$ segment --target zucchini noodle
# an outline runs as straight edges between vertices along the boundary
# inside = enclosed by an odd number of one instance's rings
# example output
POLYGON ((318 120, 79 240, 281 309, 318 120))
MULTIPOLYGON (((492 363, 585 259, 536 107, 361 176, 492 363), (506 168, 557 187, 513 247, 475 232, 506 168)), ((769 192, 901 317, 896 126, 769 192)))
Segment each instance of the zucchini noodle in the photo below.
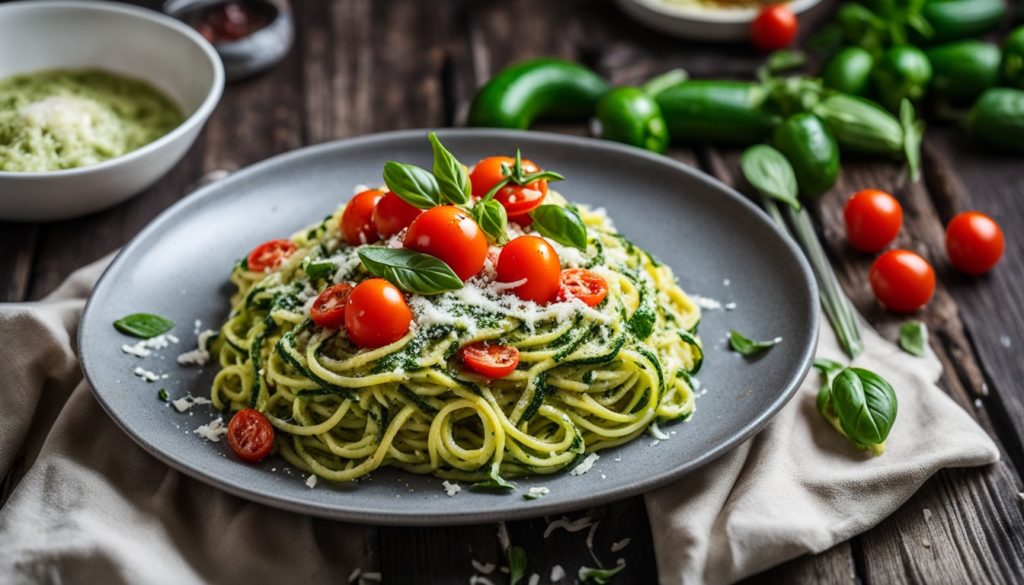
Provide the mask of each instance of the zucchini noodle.
MULTIPOLYGON (((252 406, 266 415, 276 430, 276 450, 293 466, 331 481, 353 481, 384 465, 455 480, 484 481, 483 487, 505 487, 502 477, 553 473, 573 467, 585 454, 630 442, 653 424, 689 419, 695 408, 692 376, 698 372, 704 355, 696 330, 701 315, 697 306, 678 286, 672 270, 619 234, 601 211, 577 208, 589 231, 586 253, 549 241, 558 252, 563 267, 587 267, 608 281, 608 297, 593 309, 576 298, 540 306, 507 293, 509 286, 496 282, 491 261, 461 289, 432 296, 405 295, 415 317, 410 333, 391 345, 369 350, 355 348, 342 330, 321 329, 311 322, 308 310, 319 292, 335 282, 357 283, 370 277, 357 256, 358 247, 346 244, 337 230, 343 208, 290 238, 299 248, 271 272, 251 272, 244 261, 235 266, 230 279, 236 287, 230 315, 213 347, 221 365, 210 392, 215 408, 235 411, 252 406), (468 343, 485 340, 517 347, 520 353, 519 367, 505 378, 490 380, 464 370, 456 352, 468 343)), ((560 195, 550 190, 545 203, 568 205, 560 195)), ((509 223, 509 237, 520 236, 524 229, 509 223)), ((402 233, 383 244, 396 246, 402 233)))

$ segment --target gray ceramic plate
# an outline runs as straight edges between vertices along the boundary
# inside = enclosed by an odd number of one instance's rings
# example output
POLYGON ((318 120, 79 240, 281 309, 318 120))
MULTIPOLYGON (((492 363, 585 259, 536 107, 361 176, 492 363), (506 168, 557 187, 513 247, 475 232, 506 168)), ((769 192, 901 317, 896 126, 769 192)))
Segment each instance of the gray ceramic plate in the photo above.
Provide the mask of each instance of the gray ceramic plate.
POLYGON ((209 443, 190 431, 217 415, 207 406, 196 406, 185 415, 157 400, 157 389, 165 386, 172 396, 205 396, 216 367, 186 368, 175 364, 177 354, 194 347, 193 321, 215 328, 227 315, 230 287, 226 279, 234 262, 261 241, 287 235, 327 214, 350 197, 354 184, 379 184, 383 162, 396 159, 429 167, 431 153, 424 130, 376 135, 303 149, 257 164, 180 201, 157 218, 122 251, 97 285, 84 313, 78 339, 83 367, 99 401, 126 433, 153 455, 180 471, 237 495, 285 509, 327 517, 371 523, 429 525, 471 523, 536 516, 585 507, 629 496, 660 486, 718 457, 756 432, 787 402, 808 370, 815 346, 818 316, 815 284, 801 253, 756 208, 726 186, 670 159, 609 142, 530 132, 467 130, 439 130, 444 143, 464 162, 521 148, 527 157, 567 177, 557 188, 571 200, 605 207, 620 231, 673 267, 686 291, 735 306, 734 310, 707 310, 699 331, 707 349, 697 410, 691 421, 666 428, 671 438, 658 444, 646 435, 627 445, 605 453, 587 474, 516 480, 520 490, 507 496, 464 491, 453 497, 446 496, 439 479, 386 469, 355 485, 306 487, 303 476, 276 457, 252 467, 231 456, 226 442, 209 443), (144 359, 121 353, 121 344, 132 341, 115 331, 111 323, 125 314, 142 311, 165 315, 179 324, 173 332, 182 342, 144 359), (783 337, 782 343, 756 360, 748 360, 728 351, 724 337, 732 327, 754 338, 783 337), (132 374, 137 365, 169 378, 150 384, 132 374), (547 485, 550 495, 533 501, 522 498, 527 487, 547 485))

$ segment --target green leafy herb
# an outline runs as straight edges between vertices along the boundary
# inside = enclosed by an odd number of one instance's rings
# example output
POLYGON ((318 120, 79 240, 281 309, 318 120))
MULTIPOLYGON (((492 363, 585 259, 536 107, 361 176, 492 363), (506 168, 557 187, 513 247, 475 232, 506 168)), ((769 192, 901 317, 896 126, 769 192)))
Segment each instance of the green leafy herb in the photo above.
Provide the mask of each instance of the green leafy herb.
POLYGON ((524 578, 527 565, 527 561, 526 554, 523 548, 518 546, 509 546, 506 552, 509 568, 509 585, 517 585, 524 578))
POLYGON ((772 52, 765 61, 765 66, 770 73, 776 74, 801 67, 806 64, 807 60, 806 54, 800 51, 788 49, 783 49, 772 52))
POLYGON ((437 181, 442 197, 449 202, 456 205, 463 205, 469 202, 471 195, 471 186, 467 170, 442 144, 433 131, 428 136, 433 152, 433 174, 437 181))
POLYGON ((922 358, 926 352, 928 334, 926 326, 920 321, 913 320, 902 324, 899 331, 899 346, 908 353, 922 358))
POLYGON ((603 569, 587 567, 580 567, 577 576, 578 580, 583 583, 591 583, 597 585, 605 585, 611 582, 612 579, 625 568, 626 564, 623 562, 613 569, 603 569))
POLYGON ((441 194, 437 179, 429 172, 414 165, 390 161, 385 163, 383 173, 384 180, 389 189, 409 204, 420 209, 428 209, 441 204, 441 194))
POLYGON ((574 209, 557 205, 549 204, 540 206, 533 210, 530 215, 534 221, 533 226, 539 233, 561 244, 577 248, 585 252, 587 247, 588 238, 586 225, 574 209))
POLYGON ((128 315, 119 319, 113 323, 114 327, 122 333, 133 336, 145 339, 151 338, 164 333, 172 329, 175 324, 168 319, 157 315, 145 313, 138 313, 128 315))
POLYGON ((387 280, 402 290, 416 294, 431 295, 462 288, 463 282, 446 263, 433 256, 402 248, 390 248, 379 246, 368 246, 360 249, 358 254, 369 273, 387 280))
POLYGON ((781 152, 768 145, 757 145, 746 149, 741 158, 741 165, 742 171, 748 182, 764 196, 786 203, 794 209, 800 209, 801 205, 798 199, 798 186, 793 167, 781 152))
POLYGON ((777 338, 767 341, 758 341, 749 339, 739 332, 732 330, 729 335, 729 342, 731 349, 745 356, 753 356, 769 349, 780 342, 782 338, 777 338))
POLYGON ((338 266, 332 262, 325 260, 312 260, 308 257, 302 261, 301 267, 311 279, 316 280, 327 276, 337 271, 338 266))
POLYGON ((489 479, 474 483, 470 487, 475 490, 485 490, 512 491, 516 489, 514 484, 504 479, 497 473, 492 473, 489 478, 489 479))
POLYGON ((161 388, 158 392, 157 397, 158 395, 158 399, 164 402, 168 402, 169 396, 168 391, 165 389, 161 388))
POLYGON ((495 184, 485 195, 482 200, 491 200, 501 189, 510 184, 524 186, 535 181, 542 179, 549 181, 557 181, 564 180, 564 177, 558 173, 551 171, 540 171, 530 174, 526 174, 522 167, 522 162, 521 151, 517 149, 513 166, 509 167, 502 165, 505 178, 495 184))
POLYGON ((900 104, 900 122, 903 129, 903 141, 904 155, 907 162, 910 179, 915 182, 920 179, 921 153, 921 146, 924 130, 924 121, 917 120, 914 108, 910 101, 905 98, 900 104))
POLYGON ((860 368, 846 368, 837 372, 833 370, 826 372, 826 379, 819 393, 817 404, 819 410, 837 431, 857 446, 877 454, 884 452, 884 445, 898 412, 897 398, 893 389, 888 382, 873 372, 860 368))
POLYGON ((508 238, 506 229, 507 223, 507 213, 504 207, 498 201, 491 199, 489 200, 482 200, 475 205, 472 210, 473 218, 483 231, 491 242, 502 245, 508 242, 508 238))

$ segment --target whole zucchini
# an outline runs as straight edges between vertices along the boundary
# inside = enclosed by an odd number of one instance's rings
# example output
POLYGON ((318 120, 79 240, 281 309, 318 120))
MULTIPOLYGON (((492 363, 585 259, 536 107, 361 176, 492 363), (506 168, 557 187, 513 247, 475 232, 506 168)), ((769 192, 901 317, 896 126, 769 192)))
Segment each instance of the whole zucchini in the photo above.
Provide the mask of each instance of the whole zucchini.
POLYGON ((988 90, 979 98, 970 111, 965 121, 966 130, 975 138, 994 149, 1007 152, 1024 154, 1024 91, 1010 88, 993 88, 988 90))
POLYGON ((824 123, 842 150, 859 153, 903 157, 903 129, 896 117, 875 103, 859 97, 840 94, 835 94, 826 98, 814 107, 813 111, 824 123))
POLYGON ((921 15, 932 27, 934 34, 926 38, 916 38, 918 42, 922 41, 928 44, 936 44, 979 36, 997 27, 1007 11, 1004 0, 926 0, 922 8, 921 15))
POLYGON ((762 110, 766 95, 764 88, 758 84, 735 81, 690 80, 682 82, 659 93, 656 99, 667 124, 671 141, 677 144, 709 143, 746 145, 757 143, 769 135, 775 118, 762 110))
POLYGON ((1001 49, 994 44, 975 40, 963 40, 936 46, 927 50, 926 54, 932 66, 933 75, 929 87, 929 94, 945 99, 955 104, 967 104, 974 100, 986 90, 998 84, 1000 75, 1001 49))

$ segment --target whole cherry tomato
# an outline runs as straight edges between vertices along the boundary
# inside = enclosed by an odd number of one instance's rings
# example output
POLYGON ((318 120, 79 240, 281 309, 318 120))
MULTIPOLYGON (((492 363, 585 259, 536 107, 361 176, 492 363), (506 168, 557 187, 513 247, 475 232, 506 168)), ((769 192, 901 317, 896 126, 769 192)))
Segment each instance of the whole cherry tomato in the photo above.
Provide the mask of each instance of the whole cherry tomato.
POLYGON ((416 218, 409 227, 404 240, 405 247, 434 256, 445 262, 464 281, 479 273, 482 268, 487 255, 488 247, 485 234, 468 213, 454 206, 438 206, 425 211, 416 218))
POLYGON ((247 258, 248 271, 262 272, 275 269, 280 265, 282 261, 293 253, 297 249, 297 245, 293 241, 282 239, 275 239, 261 244, 251 251, 247 258))
POLYGON ((469 369, 486 377, 493 379, 505 377, 512 373, 518 365, 520 358, 518 349, 512 346, 502 345, 492 345, 485 342, 477 342, 466 346, 460 350, 461 359, 469 369))
POLYGON ((328 329, 337 329, 343 326, 344 322, 346 303, 353 287, 346 283, 339 283, 326 288, 315 300, 310 310, 310 315, 315 324, 328 329))
POLYGON ((760 50, 767 52, 783 48, 789 46, 795 38, 798 27, 797 19, 788 6, 784 5, 768 5, 762 9, 751 25, 751 36, 753 44, 760 50))
POLYGON ((960 271, 970 275, 980 275, 990 271, 1000 260, 1005 250, 1005 241, 1002 229, 991 217, 976 211, 968 211, 956 215, 949 223, 946 230, 946 250, 952 264, 960 271))
POLYGON ((345 207, 340 222, 341 232, 347 243, 354 245, 367 244, 379 240, 377 230, 373 221, 373 215, 376 205, 385 196, 381 191, 370 189, 361 192, 354 196, 345 207))
POLYGON ((372 219, 378 234, 382 238, 387 238, 407 227, 419 216, 422 211, 406 202, 393 192, 389 191, 378 201, 372 215, 372 219))
POLYGON ((555 300, 559 293, 561 269, 559 257, 551 245, 541 237, 525 235, 512 240, 501 250, 496 269, 498 281, 504 283, 525 282, 511 290, 521 299, 543 304, 555 300))
POLYGON ((358 284, 350 293, 344 311, 345 328, 349 338, 356 345, 363 348, 376 348, 391 344, 403 338, 409 331, 413 318, 412 313, 401 291, 386 280, 378 278, 372 278, 358 284))
POLYGON ((257 463, 267 457, 271 452, 275 435, 274 428, 266 417, 256 409, 248 408, 239 411, 233 415, 228 425, 227 434, 228 441, 234 453, 242 460, 251 463, 257 463))
MULTIPOLYGON (((510 184, 500 189, 494 198, 505 207, 508 217, 514 217, 524 215, 541 204, 548 191, 547 180, 540 179, 521 186, 510 184)), ((476 164, 470 176, 472 188, 472 194, 477 197, 482 197, 496 184, 507 176, 503 171, 503 165, 511 169, 516 161, 512 157, 495 156, 483 159, 476 164)), ((525 174, 539 173, 539 168, 531 161, 523 159, 522 168, 525 174)))
POLYGON ((566 300, 576 297, 589 306, 594 307, 601 303, 608 294, 608 285, 604 278, 590 270, 579 268, 562 270, 560 278, 561 286, 559 298, 566 300))
POLYGON ((876 297, 882 305, 895 312, 913 312, 924 306, 933 296, 935 285, 935 274, 930 264, 920 255, 908 250, 897 249, 886 252, 877 258, 870 268, 869 280, 876 297))
POLYGON ((895 239, 901 227, 903 214, 899 203, 891 194, 875 189, 867 189, 855 193, 847 202, 844 209, 844 218, 848 240, 853 247, 864 252, 879 252, 895 239))

